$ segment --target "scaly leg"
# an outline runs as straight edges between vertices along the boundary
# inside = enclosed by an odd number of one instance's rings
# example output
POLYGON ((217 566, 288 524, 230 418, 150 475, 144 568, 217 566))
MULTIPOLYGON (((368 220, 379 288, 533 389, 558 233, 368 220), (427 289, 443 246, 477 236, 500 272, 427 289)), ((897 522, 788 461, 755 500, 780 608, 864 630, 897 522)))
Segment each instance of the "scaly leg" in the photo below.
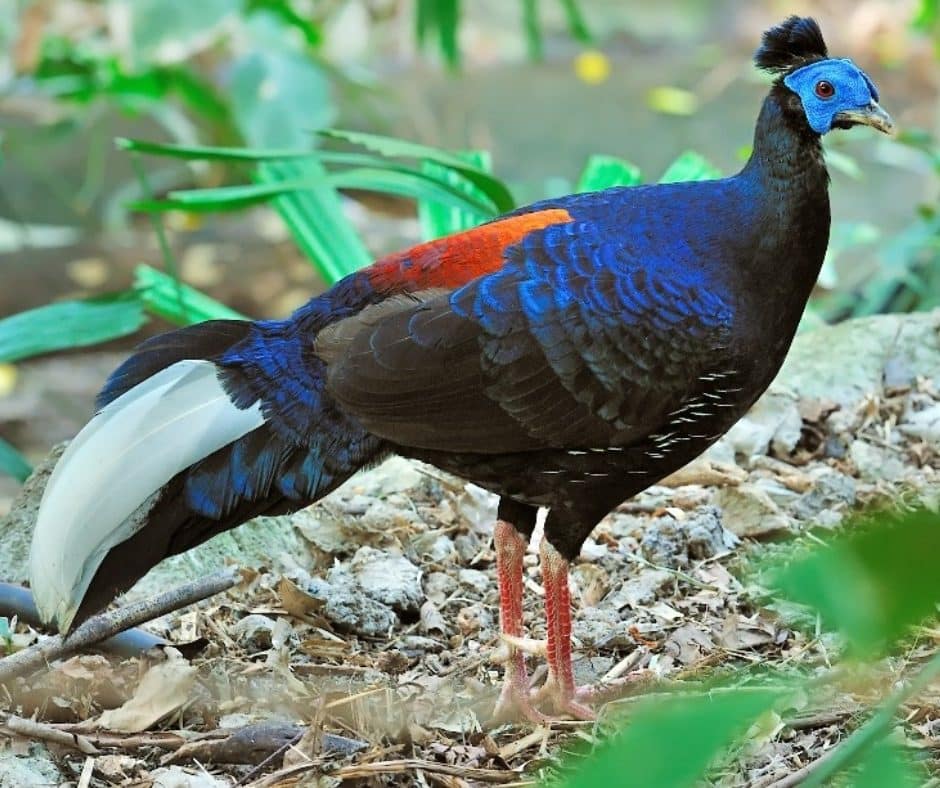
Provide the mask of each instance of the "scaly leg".
POLYGON ((544 722, 547 718, 535 709, 530 699, 529 682, 523 651, 517 645, 523 635, 523 561, 528 541, 507 521, 498 519, 494 531, 500 603, 500 627, 509 653, 503 687, 494 714, 497 718, 514 716, 517 711, 529 720, 538 723, 544 722))
POLYGON ((580 702, 581 693, 575 688, 571 655, 571 602, 568 580, 569 562, 544 538, 540 548, 541 565, 545 598, 547 637, 547 654, 549 673, 545 684, 538 693, 538 698, 546 697, 550 699, 557 711, 567 713, 576 718, 590 720, 596 716, 592 709, 580 702))

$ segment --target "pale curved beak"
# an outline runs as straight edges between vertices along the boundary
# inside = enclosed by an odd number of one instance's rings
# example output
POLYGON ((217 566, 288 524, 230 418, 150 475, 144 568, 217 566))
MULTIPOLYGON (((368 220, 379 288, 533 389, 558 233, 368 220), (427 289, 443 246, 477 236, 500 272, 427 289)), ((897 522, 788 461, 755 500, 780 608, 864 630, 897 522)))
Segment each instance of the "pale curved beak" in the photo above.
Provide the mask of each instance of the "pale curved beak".
POLYGON ((872 101, 867 107, 861 109, 841 111, 835 115, 834 120, 839 123, 844 123, 852 125, 867 125, 883 133, 891 135, 895 133, 895 125, 889 114, 876 102, 872 101))

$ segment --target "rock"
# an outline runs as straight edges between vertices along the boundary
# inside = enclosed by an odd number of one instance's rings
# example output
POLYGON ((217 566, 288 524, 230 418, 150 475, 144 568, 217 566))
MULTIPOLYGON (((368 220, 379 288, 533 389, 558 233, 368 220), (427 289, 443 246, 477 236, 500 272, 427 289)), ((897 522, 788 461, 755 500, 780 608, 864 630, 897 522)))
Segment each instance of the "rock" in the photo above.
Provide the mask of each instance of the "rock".
POLYGON ((356 581, 366 593, 374 599, 408 617, 417 616, 424 598, 421 585, 421 570, 402 555, 385 552, 369 547, 360 547, 350 563, 349 568, 356 581))
POLYGON ((736 535, 727 529, 723 523, 720 511, 712 505, 698 510, 683 524, 687 537, 687 548, 690 558, 697 560, 702 560, 725 552, 731 549, 740 542, 736 535))
POLYGON ((0 750, 0 786, 12 788, 31 786, 53 786, 66 784, 67 780, 47 750, 41 744, 29 743, 27 754, 16 754, 7 748, 0 750))
POLYGON ((425 596, 438 605, 442 605, 446 600, 457 588, 457 584, 450 574, 442 572, 431 572, 425 580, 424 584, 425 596))
POLYGON ((271 647, 273 630, 275 622, 267 616, 259 614, 249 614, 235 623, 231 631, 239 644, 253 651, 263 650, 271 647))
POLYGON ((366 637, 385 637, 398 622, 395 612, 388 606, 374 599, 366 593, 347 570, 337 567, 330 571, 327 580, 313 579, 305 590, 311 595, 324 601, 323 614, 341 630, 366 637))
POLYGON ((640 544, 640 549, 644 557, 653 564, 670 568, 676 568, 688 566, 688 557, 686 549, 686 535, 681 523, 667 515, 656 519, 650 524, 643 534, 640 544))
POLYGON ((472 569, 461 569, 458 573, 458 581, 463 585, 473 589, 477 593, 481 595, 486 593, 490 586, 490 580, 488 575, 484 572, 472 569))
POLYGON ((940 402, 924 409, 916 411, 910 411, 905 414, 904 419, 897 427, 903 434, 920 439, 936 446, 940 446, 940 402))
POLYGON ((883 391, 886 364, 890 362, 897 369, 904 369, 904 376, 940 379, 940 309, 929 313, 882 315, 851 320, 803 333, 797 337, 777 378, 770 388, 772 392, 784 389, 796 392, 802 398, 829 399, 845 410, 852 410, 866 395, 883 391))
POLYGON ((801 496, 791 505, 790 510, 799 520, 809 520, 815 517, 825 510, 835 507, 848 507, 854 504, 857 496, 856 489, 856 483, 854 479, 827 466, 811 470, 810 474, 813 480, 813 485, 809 491, 801 496))
POLYGON ((721 441, 731 448, 736 456, 747 458, 764 454, 771 448, 778 454, 789 454, 798 443, 802 427, 802 419, 799 412, 797 395, 779 388, 764 395, 739 422, 734 425, 721 441))
POLYGON ((856 439, 849 448, 849 455, 857 470, 859 476, 862 480, 872 482, 881 480, 890 482, 899 480, 904 474, 905 470, 904 465, 895 452, 872 444, 861 439, 856 439))
POLYGON ((782 513, 767 492, 752 483, 723 488, 718 491, 715 501, 722 513, 722 520, 726 528, 739 537, 758 537, 789 530, 791 526, 790 520, 782 513))

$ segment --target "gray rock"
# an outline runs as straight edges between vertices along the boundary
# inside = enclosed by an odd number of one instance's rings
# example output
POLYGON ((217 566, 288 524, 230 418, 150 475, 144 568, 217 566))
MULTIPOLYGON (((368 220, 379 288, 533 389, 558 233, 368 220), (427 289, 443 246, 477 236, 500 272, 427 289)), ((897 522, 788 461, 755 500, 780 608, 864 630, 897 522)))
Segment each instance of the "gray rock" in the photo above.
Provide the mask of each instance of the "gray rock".
POLYGON ((619 611, 626 607, 634 607, 652 602, 656 597, 660 588, 673 579, 673 573, 660 569, 643 569, 636 576, 632 577, 617 589, 612 591, 597 605, 597 609, 611 609, 615 611, 619 611))
POLYGON ((790 507, 791 513, 801 520, 810 520, 826 510, 835 507, 848 507, 854 504, 857 496, 855 479, 826 466, 811 470, 810 474, 813 478, 813 486, 810 490, 799 497, 790 507))
POLYGON ((472 569, 465 568, 458 571, 458 580, 461 584, 470 588, 479 594, 484 594, 490 587, 490 577, 484 572, 472 569))
POLYGON ((372 598, 406 616, 416 616, 424 599, 421 584, 421 570, 402 555, 382 551, 369 547, 362 547, 356 553, 349 565, 349 569, 359 586, 372 598))
POLYGON ((431 572, 426 578, 424 583, 425 597, 438 605, 442 605, 446 600, 457 588, 457 584, 450 574, 442 572, 431 572))
POLYGON ((720 510, 713 506, 699 508, 683 525, 687 535, 687 547, 690 557, 696 560, 702 560, 725 552, 737 545, 740 541, 737 536, 724 526, 720 510))
POLYGON ((899 430, 906 435, 920 439, 935 446, 940 446, 940 402, 924 409, 916 411, 910 411, 905 414, 904 419, 898 426, 899 430))
POLYGON ((856 439, 849 448, 849 455, 857 470, 860 478, 865 481, 896 481, 902 477, 905 471, 904 465, 896 453, 882 447, 874 445, 861 439, 856 439))
POLYGON ((25 788, 33 786, 53 786, 65 784, 69 779, 62 773, 49 753, 42 745, 34 743, 29 745, 28 753, 24 755, 17 755, 7 749, 0 751, 0 788, 25 788))
POLYGON ((341 630, 355 634, 370 637, 385 637, 398 622, 395 612, 388 606, 366 594, 350 573, 344 569, 338 567, 330 570, 327 581, 318 580, 305 589, 311 595, 324 600, 325 604, 323 610, 324 615, 341 630))
POLYGON ((782 513, 777 505, 765 491, 753 484, 749 483, 733 487, 722 488, 718 491, 715 501, 722 513, 722 520, 726 528, 739 537, 758 537, 789 530, 791 526, 790 520, 782 513))
POLYGON ((242 646, 252 650, 263 650, 271 647, 275 621, 267 616, 260 614, 249 614, 236 622, 231 631, 236 639, 242 646))
POLYGON ((640 544, 641 553, 649 561, 657 565, 672 568, 688 566, 688 556, 686 547, 687 535, 680 522, 667 515, 659 518, 652 522, 643 534, 640 544))

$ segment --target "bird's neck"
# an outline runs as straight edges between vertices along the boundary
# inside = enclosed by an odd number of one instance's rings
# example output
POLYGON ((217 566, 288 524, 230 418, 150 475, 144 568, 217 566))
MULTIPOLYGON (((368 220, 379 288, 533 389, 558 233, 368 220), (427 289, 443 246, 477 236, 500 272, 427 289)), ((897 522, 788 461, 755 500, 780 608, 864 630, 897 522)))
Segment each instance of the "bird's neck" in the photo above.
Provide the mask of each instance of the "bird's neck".
POLYGON ((823 157, 820 136, 811 130, 804 118, 796 95, 779 85, 774 87, 764 101, 756 126, 752 155, 741 174, 759 180, 764 189, 772 190, 779 189, 793 196, 805 191, 818 195, 827 193, 828 176, 823 157))
POLYGON ((745 195, 754 200, 755 219, 760 228, 757 245, 747 268, 747 292, 754 294, 751 305, 759 315, 759 322, 781 344, 780 351, 785 352, 818 276, 827 248, 830 228, 829 181, 819 136, 808 128, 797 96, 780 86, 775 86, 765 100, 757 122, 752 156, 740 174, 745 195))

